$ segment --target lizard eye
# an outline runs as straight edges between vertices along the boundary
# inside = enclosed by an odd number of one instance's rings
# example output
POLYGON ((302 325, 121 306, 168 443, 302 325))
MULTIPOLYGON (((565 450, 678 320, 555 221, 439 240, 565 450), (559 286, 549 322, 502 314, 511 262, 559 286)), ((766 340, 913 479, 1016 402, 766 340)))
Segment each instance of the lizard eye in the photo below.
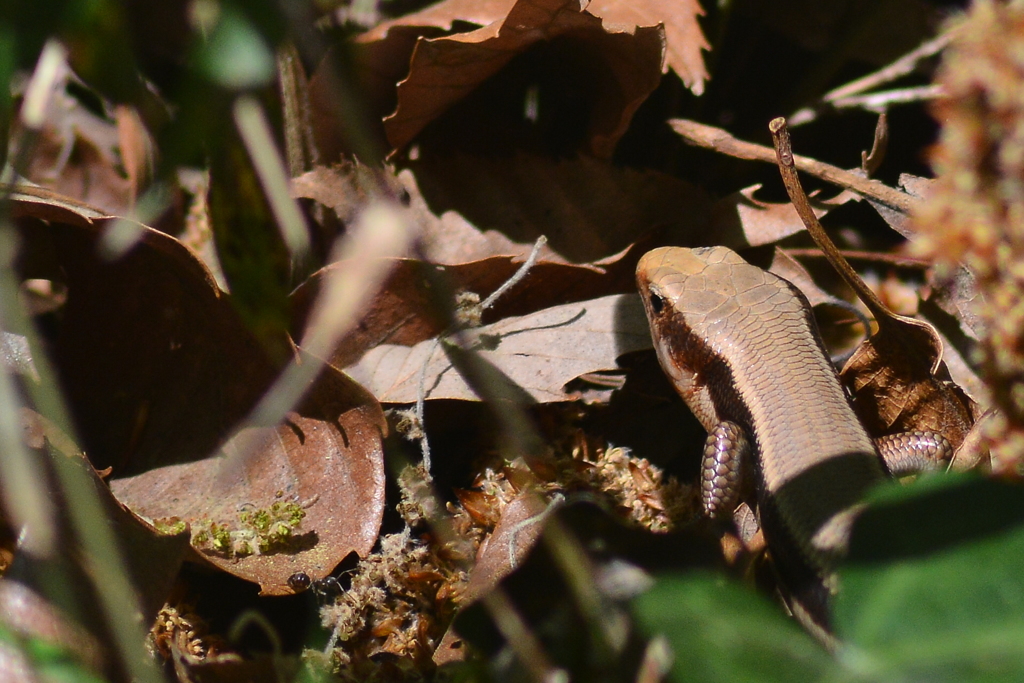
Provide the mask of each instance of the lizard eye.
POLYGON ((653 292, 649 294, 650 305, 651 303, 651 308, 656 314, 660 314, 664 306, 664 299, 659 295, 653 292))

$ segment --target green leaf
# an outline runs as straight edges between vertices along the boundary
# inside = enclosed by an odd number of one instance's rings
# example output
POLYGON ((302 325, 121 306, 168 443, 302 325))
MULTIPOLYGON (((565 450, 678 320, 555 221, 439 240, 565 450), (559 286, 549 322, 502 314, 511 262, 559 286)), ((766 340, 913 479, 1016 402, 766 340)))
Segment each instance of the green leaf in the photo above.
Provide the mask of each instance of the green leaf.
POLYGON ((910 487, 893 486, 877 493, 874 504, 857 520, 851 540, 850 558, 841 572, 841 591, 834 605, 837 633, 848 644, 842 655, 858 667, 890 680, 969 681, 1024 681, 1024 487, 968 477, 943 476, 926 479, 910 487))
POLYGON ((725 578, 701 572, 660 576, 654 587, 634 600, 634 610, 638 621, 649 635, 665 635, 674 653, 672 678, 677 681, 729 682, 808 681, 820 680, 838 671, 838 666, 824 649, 779 610, 751 591, 725 578))
MULTIPOLYGON (((16 68, 15 40, 15 26, 0 20, 0 83, 10 83, 16 68)), ((10 87, 0 88, 0 140, 8 141, 12 114, 10 87)), ((0 148, 0 175, 7 161, 8 144, 4 143, 0 148)))
POLYGON ((274 57, 267 43, 247 17, 231 5, 225 5, 210 39, 202 49, 199 62, 209 78, 220 86, 231 89, 242 89, 258 87, 268 84, 276 72, 274 57))
POLYGON ((209 213, 220 264, 231 291, 231 301, 242 317, 243 321, 256 336, 275 364, 287 361, 291 352, 287 340, 290 281, 289 254, 275 224, 274 218, 242 143, 235 132, 229 130, 221 142, 219 153, 211 159, 209 201, 209 213))
POLYGON ((70 652, 58 645, 39 638, 20 635, 0 624, 0 647, 8 650, 0 659, 0 664, 15 665, 14 652, 19 653, 38 680, 50 683, 104 683, 103 679, 99 677, 75 659, 70 652))

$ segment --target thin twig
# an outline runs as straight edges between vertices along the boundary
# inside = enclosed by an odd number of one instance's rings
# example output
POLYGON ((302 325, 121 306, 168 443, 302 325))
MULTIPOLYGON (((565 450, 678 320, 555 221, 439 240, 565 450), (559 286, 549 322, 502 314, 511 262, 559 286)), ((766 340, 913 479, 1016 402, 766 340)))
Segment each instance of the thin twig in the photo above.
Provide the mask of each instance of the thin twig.
POLYGON ((822 99, 827 102, 832 102, 854 94, 863 93, 912 73, 917 67, 919 62, 936 55, 950 43, 956 31, 948 31, 926 42, 879 70, 837 88, 826 94, 822 99))
POLYGON ((528 257, 516 273, 482 302, 479 307, 483 310, 488 310, 496 301, 509 290, 525 278, 525 277, 536 262, 542 247, 546 244, 547 240, 546 236, 541 235, 535 243, 528 257))
POLYGON ((424 423, 425 399, 426 391, 425 387, 427 371, 431 358, 442 340, 440 335, 434 341, 421 368, 415 411, 415 417, 419 427, 422 462, 427 482, 432 481, 431 468, 431 453, 424 423))
MULTIPOLYGON (((796 169, 836 185, 856 192, 907 215, 919 205, 920 199, 877 181, 866 178, 859 174, 804 156, 792 155, 792 161, 796 169)), ((738 158, 777 164, 776 154, 771 148, 737 139, 725 130, 693 121, 673 118, 669 123, 678 134, 688 143, 707 148, 738 158)))
POLYGON ((935 55, 949 44, 956 31, 952 29, 928 41, 879 70, 843 85, 824 95, 819 102, 799 110, 789 118, 789 125, 794 127, 814 120, 821 112, 831 108, 841 108, 840 101, 848 101, 852 96, 861 94, 912 73, 920 62, 935 55))
POLYGON ((861 155, 862 161, 861 167, 867 177, 872 176, 881 165, 887 151, 889 136, 887 114, 883 111, 879 116, 876 125, 872 147, 869 153, 862 151, 861 155))
MULTIPOLYGON (((432 480, 430 448, 424 424, 424 419, 427 371, 432 357, 441 341, 452 334, 455 330, 450 329, 440 334, 434 341, 421 368, 415 410, 415 418, 418 422, 420 427, 420 442, 423 466, 428 481, 432 480)), ((547 242, 547 237, 543 235, 538 238, 525 262, 520 267, 510 278, 482 302, 478 305, 476 319, 479 320, 479 313, 491 307, 499 298, 524 279, 528 273, 536 263, 541 249, 547 242)))
MULTIPOLYGON (((914 258, 901 255, 857 250, 840 250, 841 255, 848 260, 858 260, 865 261, 875 264, 883 264, 889 267, 919 270, 927 270, 932 264, 924 259, 914 258)), ((819 249, 809 248, 784 248, 785 253, 795 258, 824 258, 825 256, 819 249)))
POLYGON ((936 84, 903 88, 847 97, 835 101, 833 105, 835 109, 852 108, 858 108, 870 111, 884 111, 891 105, 931 100, 947 96, 944 87, 936 84))
POLYGON ((850 286, 879 322, 890 317, 891 313, 872 290, 867 286, 842 255, 827 234, 811 208, 809 200, 800 183, 797 173, 797 164, 793 155, 791 141, 785 118, 779 117, 769 123, 781 176, 792 203, 812 238, 822 251, 828 261, 850 286))

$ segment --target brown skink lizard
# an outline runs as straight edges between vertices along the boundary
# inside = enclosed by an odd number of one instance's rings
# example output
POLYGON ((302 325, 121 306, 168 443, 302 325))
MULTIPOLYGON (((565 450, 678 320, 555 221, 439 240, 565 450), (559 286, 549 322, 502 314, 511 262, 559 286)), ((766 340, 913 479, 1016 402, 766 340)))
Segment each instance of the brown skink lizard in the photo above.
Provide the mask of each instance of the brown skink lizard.
POLYGON ((827 597, 833 588, 832 569, 846 549, 851 524, 865 492, 888 476, 878 447, 898 471, 933 466, 950 456, 951 448, 941 436, 921 433, 888 437, 875 444, 856 417, 821 341, 807 299, 789 282, 748 263, 727 247, 689 249, 668 247, 650 251, 638 263, 637 278, 660 363, 681 396, 708 432, 702 469, 702 492, 705 511, 712 516, 730 515, 736 504, 743 468, 752 466, 756 484, 758 513, 768 546, 791 597, 821 626, 827 629, 827 597))

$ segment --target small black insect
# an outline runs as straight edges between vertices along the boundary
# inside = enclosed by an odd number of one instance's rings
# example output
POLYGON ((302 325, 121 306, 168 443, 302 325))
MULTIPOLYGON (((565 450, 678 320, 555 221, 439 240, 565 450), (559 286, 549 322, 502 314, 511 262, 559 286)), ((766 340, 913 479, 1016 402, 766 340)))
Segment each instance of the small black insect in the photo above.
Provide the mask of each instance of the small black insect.
POLYGON ((297 572, 289 577, 288 586, 297 594, 311 589, 319 604, 325 604, 332 601, 344 591, 337 578, 329 575, 323 578, 314 581, 304 572, 297 572))
POLYGON ((301 572, 297 572, 289 577, 288 582, 289 587, 296 593, 302 592, 310 588, 312 582, 308 574, 301 572))
POLYGON ((322 579, 313 582, 313 590, 319 598, 327 602, 332 600, 343 592, 341 585, 335 576, 327 576, 322 579))

